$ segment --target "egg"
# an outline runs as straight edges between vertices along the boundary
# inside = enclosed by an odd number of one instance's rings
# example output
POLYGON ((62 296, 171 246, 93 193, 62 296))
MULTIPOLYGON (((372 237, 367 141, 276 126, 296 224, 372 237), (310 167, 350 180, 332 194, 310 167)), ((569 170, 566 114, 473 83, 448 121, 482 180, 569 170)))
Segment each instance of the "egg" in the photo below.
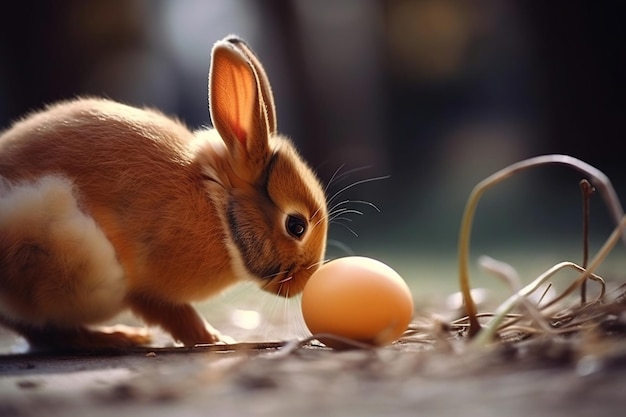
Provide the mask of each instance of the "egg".
MULTIPOLYGON (((366 257, 350 256, 330 261, 319 268, 310 278, 303 291, 301 304, 304 321, 312 334, 328 333, 375 346, 382 346, 397 340, 407 328, 413 316, 413 299, 409 287, 399 274, 390 267, 380 261, 366 257)), ((330 338, 319 337, 320 342, 337 349, 347 348, 345 344, 330 338)))

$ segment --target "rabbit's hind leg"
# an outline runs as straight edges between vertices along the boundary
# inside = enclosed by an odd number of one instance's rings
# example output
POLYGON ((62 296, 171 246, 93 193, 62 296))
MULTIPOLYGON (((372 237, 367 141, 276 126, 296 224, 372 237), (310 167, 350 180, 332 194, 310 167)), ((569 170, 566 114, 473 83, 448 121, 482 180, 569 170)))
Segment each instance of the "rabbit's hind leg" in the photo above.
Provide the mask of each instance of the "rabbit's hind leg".
MULTIPOLYGON (((33 182, 23 183, 2 188, 0 198, 0 315, 9 326, 21 333, 34 344, 57 344, 57 337, 67 338, 65 345, 74 343, 87 347, 100 343, 109 344, 111 336, 101 336, 105 333, 88 330, 85 325, 110 319, 126 307, 126 283, 123 269, 109 240, 91 217, 80 209, 72 182, 59 176, 47 176, 33 182)), ((120 336, 120 331, 111 333, 120 336)), ((113 339, 113 346, 119 342, 113 339)))
POLYGON ((84 326, 74 327, 59 327, 49 324, 41 326, 33 326, 21 323, 14 323, 0 317, 0 323, 16 332, 26 339, 29 344, 29 352, 75 352, 80 351, 117 350, 147 345, 152 341, 147 329, 130 327, 121 325, 94 330, 84 326))

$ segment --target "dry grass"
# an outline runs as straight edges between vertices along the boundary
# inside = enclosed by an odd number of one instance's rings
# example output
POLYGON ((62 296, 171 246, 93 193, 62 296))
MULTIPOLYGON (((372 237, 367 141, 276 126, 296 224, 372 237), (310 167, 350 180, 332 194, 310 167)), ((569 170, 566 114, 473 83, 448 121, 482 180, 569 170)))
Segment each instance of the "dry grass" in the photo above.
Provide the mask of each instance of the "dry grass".
POLYGON ((455 352, 504 351, 520 356, 570 361, 575 360, 586 366, 593 362, 596 366, 617 361, 626 362, 626 283, 607 291, 605 279, 594 273, 620 240, 626 242, 624 232, 626 221, 622 207, 609 179, 599 170, 577 159, 562 155, 546 155, 522 161, 505 168, 482 181, 473 189, 466 206, 459 239, 459 278, 466 316, 448 322, 435 318, 424 318, 410 326, 400 343, 418 344, 455 352), (468 266, 472 221, 480 198, 486 190, 520 172, 548 164, 560 164, 582 172, 599 191, 616 223, 615 229, 592 260, 588 262, 588 201, 594 190, 586 179, 580 182, 583 195, 583 266, 568 261, 556 264, 524 287, 514 267, 488 257, 481 257, 478 262, 483 269, 504 281, 511 290, 512 295, 492 311, 480 312, 473 298, 468 266), (565 277, 564 270, 574 270, 578 275, 558 293, 554 288, 556 280, 565 277), (596 296, 589 301, 587 285, 592 281, 597 287, 596 296))

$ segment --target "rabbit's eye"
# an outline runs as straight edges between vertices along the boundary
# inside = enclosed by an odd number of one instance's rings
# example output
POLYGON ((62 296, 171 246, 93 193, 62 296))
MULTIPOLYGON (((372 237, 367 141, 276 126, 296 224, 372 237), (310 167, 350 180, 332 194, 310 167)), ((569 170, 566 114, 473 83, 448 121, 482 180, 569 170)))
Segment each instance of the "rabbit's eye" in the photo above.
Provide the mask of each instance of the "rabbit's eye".
POLYGON ((293 237, 300 240, 306 231, 307 225, 306 221, 302 217, 295 215, 288 215, 286 221, 286 229, 289 234, 293 237))

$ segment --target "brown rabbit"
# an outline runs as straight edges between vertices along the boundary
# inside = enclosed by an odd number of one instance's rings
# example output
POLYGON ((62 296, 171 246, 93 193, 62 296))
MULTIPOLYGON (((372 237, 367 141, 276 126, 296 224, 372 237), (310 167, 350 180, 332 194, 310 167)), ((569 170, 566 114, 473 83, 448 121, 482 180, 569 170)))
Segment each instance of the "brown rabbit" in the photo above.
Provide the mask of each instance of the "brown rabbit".
POLYGON ((153 110, 135 108, 103 99, 78 99, 53 105, 16 123, 0 137, 0 322, 24 336, 33 348, 64 348, 121 347, 149 343, 146 332, 131 329, 109 332, 86 327, 111 318, 128 307, 147 323, 159 325, 184 345, 219 342, 221 336, 205 322, 189 303, 206 298, 243 279, 255 279, 262 289, 287 297, 298 294, 324 257, 328 222, 325 194, 312 170, 302 161, 289 139, 276 135, 276 119, 272 93, 264 69, 246 44, 237 37, 228 37, 214 45, 209 81, 210 114, 215 128, 192 133, 184 125, 153 110))

